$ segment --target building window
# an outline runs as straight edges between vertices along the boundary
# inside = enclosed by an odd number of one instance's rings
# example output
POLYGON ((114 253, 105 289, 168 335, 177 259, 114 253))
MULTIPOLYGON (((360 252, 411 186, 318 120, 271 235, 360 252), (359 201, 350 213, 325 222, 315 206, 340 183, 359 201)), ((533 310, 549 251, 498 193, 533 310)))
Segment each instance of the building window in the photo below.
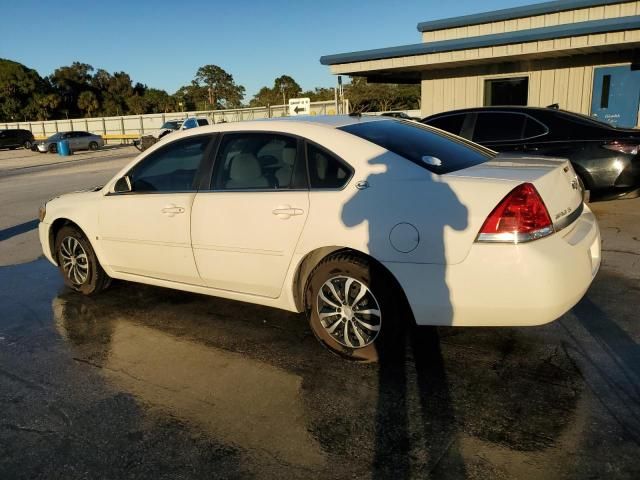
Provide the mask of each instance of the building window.
POLYGON ((604 109, 609 108, 610 87, 611 85, 611 75, 603 75, 603 84, 602 88, 601 97, 600 108, 604 109))
POLYGON ((486 80, 485 81, 484 106, 496 106, 519 105, 526 106, 528 102, 528 77, 520 77, 516 78, 509 78, 486 80))

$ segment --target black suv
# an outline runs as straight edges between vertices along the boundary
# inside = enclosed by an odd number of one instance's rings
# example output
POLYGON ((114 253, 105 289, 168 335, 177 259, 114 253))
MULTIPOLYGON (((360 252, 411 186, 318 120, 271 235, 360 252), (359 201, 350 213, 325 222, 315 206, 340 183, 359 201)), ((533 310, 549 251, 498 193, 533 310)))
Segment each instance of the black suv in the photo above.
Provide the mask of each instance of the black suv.
POLYGON ((19 147, 23 147, 26 149, 30 149, 34 143, 34 136, 29 130, 19 129, 5 129, 0 131, 0 148, 5 148, 14 149, 19 147))
POLYGON ((520 152, 524 154, 569 158, 584 188, 589 191, 592 199, 631 198, 637 197, 640 192, 640 130, 617 128, 584 115, 561 110, 552 107, 546 108, 505 106, 501 107, 482 107, 445 112, 424 118, 422 123, 456 134, 499 152, 520 152))

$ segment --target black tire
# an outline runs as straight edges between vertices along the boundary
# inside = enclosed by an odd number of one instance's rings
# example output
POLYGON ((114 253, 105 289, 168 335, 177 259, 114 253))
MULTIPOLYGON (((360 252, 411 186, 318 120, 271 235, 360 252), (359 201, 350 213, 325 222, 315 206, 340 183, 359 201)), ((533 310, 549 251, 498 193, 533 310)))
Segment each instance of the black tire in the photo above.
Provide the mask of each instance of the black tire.
POLYGON ((82 231, 74 226, 68 225, 61 228, 56 236, 54 249, 56 261, 63 276, 65 285, 71 289, 86 295, 96 294, 108 287, 112 280, 103 270, 89 241, 82 231), (77 245, 81 247, 70 249, 68 244, 77 245), (74 274, 71 270, 74 265, 78 266, 74 274), (73 256, 72 264, 67 260, 73 256), (84 260, 81 259, 84 253, 84 260))
POLYGON ((98 150, 99 146, 97 142, 90 142, 88 146, 89 148, 89 150, 96 151, 94 150, 98 150))
POLYGON ((47 149, 49 153, 57 153, 57 145, 55 143, 51 143, 48 147, 48 149, 47 149))
POLYGON ((29 140, 26 140, 23 144, 23 148, 27 150, 30 150, 32 148, 33 144, 33 142, 29 140))
POLYGON ((408 315, 399 288, 389 274, 362 257, 344 252, 330 255, 319 263, 311 273, 305 289, 305 300, 310 327, 317 339, 332 352, 350 359, 363 362, 376 362, 384 350, 388 351, 399 343, 399 334, 404 331, 408 315), (337 309, 321 299, 319 294, 322 288, 324 297, 333 302, 335 297, 327 283, 331 281, 342 302, 340 309, 348 308, 348 313, 341 309, 335 316, 331 316, 331 312, 337 309), (367 293, 357 302, 353 301, 359 296, 362 284, 367 288, 367 293), (358 314, 358 310, 370 312, 379 311, 379 315, 358 314), (364 325, 379 327, 377 331, 365 328, 364 325), (345 295, 348 279, 352 280, 345 295), (334 325, 338 325, 333 332, 329 332, 334 325), (357 344, 364 340, 363 347, 357 344), (340 342, 335 336, 341 336, 340 342))
POLYGON ((18 148, 19 147, 13 146, 9 147, 8 146, 9 150, 14 150, 18 148))

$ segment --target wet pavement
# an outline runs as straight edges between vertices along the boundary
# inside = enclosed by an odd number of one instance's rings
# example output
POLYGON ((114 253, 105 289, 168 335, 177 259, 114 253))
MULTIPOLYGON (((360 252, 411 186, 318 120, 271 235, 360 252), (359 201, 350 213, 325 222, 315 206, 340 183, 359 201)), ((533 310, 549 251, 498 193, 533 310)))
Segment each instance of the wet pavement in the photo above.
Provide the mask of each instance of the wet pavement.
POLYGON ((28 263, 0 268, 0 479, 32 478, 408 478, 539 479, 639 478, 640 474, 640 328, 638 321, 640 282, 604 268, 584 300, 562 319, 546 326, 530 328, 425 328, 409 332, 403 350, 382 358, 380 365, 351 364, 326 352, 314 339, 303 316, 204 296, 121 282, 94 299, 66 291, 56 269, 42 258, 28 263))

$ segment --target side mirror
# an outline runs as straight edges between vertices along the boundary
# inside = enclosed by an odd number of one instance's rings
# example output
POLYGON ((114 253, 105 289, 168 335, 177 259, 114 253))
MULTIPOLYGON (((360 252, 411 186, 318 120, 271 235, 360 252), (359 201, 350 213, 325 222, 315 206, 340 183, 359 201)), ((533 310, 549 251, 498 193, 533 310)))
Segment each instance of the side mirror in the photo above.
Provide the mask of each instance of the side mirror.
POLYGON ((122 177, 115 183, 114 188, 114 193, 127 193, 132 192, 132 186, 130 178, 128 175, 126 175, 122 177))

